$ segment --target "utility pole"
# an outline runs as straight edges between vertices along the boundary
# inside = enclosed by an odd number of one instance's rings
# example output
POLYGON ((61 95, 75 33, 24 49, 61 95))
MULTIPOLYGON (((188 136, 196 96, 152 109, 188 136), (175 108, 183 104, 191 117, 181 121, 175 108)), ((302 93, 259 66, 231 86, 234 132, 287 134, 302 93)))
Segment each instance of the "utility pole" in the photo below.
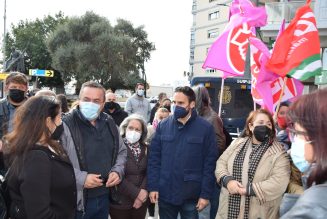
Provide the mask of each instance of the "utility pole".
POLYGON ((6 0, 4 0, 4 24, 3 39, 3 65, 5 64, 5 60, 6 58, 5 54, 6 48, 6 0))

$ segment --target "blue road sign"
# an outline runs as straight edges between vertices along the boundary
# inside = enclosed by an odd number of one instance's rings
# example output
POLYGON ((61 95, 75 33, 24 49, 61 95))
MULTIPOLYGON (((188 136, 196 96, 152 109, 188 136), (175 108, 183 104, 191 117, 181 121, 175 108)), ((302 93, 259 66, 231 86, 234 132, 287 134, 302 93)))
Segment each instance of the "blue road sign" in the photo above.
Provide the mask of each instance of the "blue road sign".
POLYGON ((34 76, 49 77, 53 77, 54 75, 54 71, 52 70, 47 70, 33 69, 29 69, 29 75, 34 76))

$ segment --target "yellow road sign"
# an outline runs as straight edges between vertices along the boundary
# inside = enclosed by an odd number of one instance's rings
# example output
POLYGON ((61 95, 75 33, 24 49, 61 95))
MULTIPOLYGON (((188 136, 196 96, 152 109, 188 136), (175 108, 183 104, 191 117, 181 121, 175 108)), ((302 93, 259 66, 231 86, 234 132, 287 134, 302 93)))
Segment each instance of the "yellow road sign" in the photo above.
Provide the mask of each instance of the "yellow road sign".
POLYGON ((6 77, 10 74, 8 73, 0 73, 0 80, 2 80, 6 79, 6 77))

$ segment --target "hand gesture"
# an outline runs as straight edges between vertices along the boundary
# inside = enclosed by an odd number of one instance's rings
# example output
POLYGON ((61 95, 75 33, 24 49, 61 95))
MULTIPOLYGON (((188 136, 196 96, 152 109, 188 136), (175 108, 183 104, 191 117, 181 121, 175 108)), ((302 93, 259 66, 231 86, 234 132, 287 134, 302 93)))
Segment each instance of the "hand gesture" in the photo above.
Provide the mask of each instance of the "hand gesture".
POLYGON ((154 191, 149 193, 151 194, 149 195, 151 203, 157 203, 159 198, 159 192, 154 191))
POLYGON ((119 184, 121 181, 121 180, 118 173, 116 172, 112 172, 110 173, 109 174, 108 179, 106 183, 106 187, 112 187, 119 184))
POLYGON ((199 198, 198 202, 196 206, 196 207, 198 211, 202 211, 209 203, 209 200, 201 198, 199 198))
POLYGON ((86 179, 84 183, 84 188, 93 188, 98 187, 103 185, 102 179, 100 179, 101 174, 87 174, 86 179))
POLYGON ((147 199, 148 195, 148 192, 146 190, 142 189, 141 189, 137 197, 143 204, 147 199))
POLYGON ((242 184, 239 182, 235 180, 232 180, 228 182, 227 187, 228 190, 230 194, 234 195, 235 194, 240 194, 239 191, 240 188, 244 188, 242 184))
POLYGON ((133 208, 137 209, 141 207, 143 203, 142 201, 137 198, 136 198, 133 205, 133 208))

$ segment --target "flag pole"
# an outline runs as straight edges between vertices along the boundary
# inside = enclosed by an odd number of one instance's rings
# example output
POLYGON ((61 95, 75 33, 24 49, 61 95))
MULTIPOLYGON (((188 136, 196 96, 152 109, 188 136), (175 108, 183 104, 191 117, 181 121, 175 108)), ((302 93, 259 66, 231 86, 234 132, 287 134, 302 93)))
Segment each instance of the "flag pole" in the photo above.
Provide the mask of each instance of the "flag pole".
POLYGON ((226 78, 222 77, 221 86, 220 94, 219 107, 219 112, 218 113, 219 117, 221 117, 221 113, 222 103, 223 94, 224 88, 224 79, 226 78))
POLYGON ((277 105, 274 116, 274 121, 278 120, 277 119, 277 113, 279 110, 281 102, 282 97, 283 97, 286 84, 288 78, 286 75, 284 78, 284 82, 283 84, 281 93, 279 99, 277 103, 277 105))

